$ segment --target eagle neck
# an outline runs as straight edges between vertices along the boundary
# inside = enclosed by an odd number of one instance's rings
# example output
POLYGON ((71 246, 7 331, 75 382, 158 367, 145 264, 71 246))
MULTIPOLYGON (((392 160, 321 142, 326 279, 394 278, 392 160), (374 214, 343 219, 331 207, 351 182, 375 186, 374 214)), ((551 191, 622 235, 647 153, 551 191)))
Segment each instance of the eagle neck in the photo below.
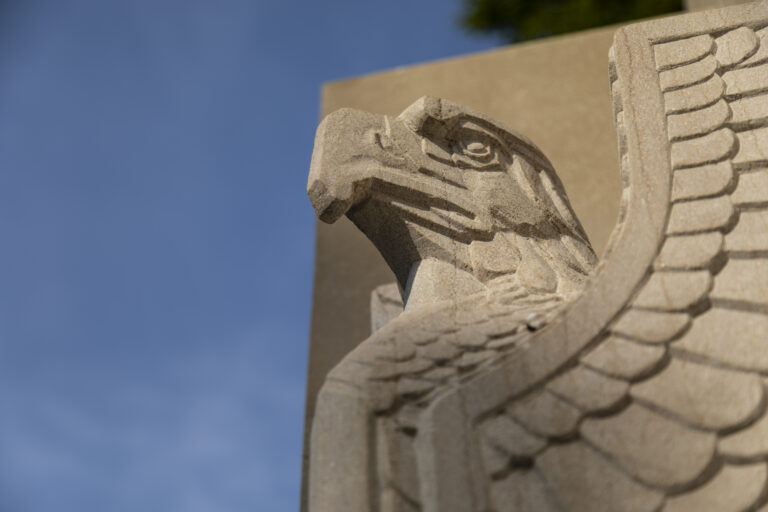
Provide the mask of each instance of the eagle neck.
POLYGON ((470 294, 483 291, 487 288, 470 273, 457 267, 453 264, 434 258, 427 258, 416 262, 411 267, 404 293, 405 309, 409 310, 418 307, 444 301, 457 300, 470 294))

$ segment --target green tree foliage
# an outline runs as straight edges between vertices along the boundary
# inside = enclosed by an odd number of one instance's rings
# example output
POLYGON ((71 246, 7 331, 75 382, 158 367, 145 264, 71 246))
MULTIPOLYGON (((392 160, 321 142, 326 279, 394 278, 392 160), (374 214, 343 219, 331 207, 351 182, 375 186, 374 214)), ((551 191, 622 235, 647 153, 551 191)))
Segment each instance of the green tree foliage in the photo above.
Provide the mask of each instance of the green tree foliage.
POLYGON ((464 0, 464 11, 461 23, 472 32, 493 33, 498 35, 508 42, 515 42, 639 19, 682 10, 682 0, 464 0))

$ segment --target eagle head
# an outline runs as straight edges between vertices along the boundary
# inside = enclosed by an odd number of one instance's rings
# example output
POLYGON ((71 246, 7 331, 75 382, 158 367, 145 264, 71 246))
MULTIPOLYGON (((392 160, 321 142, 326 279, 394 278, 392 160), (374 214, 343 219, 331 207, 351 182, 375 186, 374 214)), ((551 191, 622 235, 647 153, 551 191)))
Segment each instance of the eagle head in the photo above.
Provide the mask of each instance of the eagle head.
POLYGON ((378 248, 395 275, 402 289, 406 289, 414 269, 424 260, 436 260, 453 266, 485 286, 503 277, 519 276, 520 284, 530 290, 564 293, 581 284, 596 260, 584 232, 569 205, 565 192, 549 161, 531 141, 486 116, 446 100, 424 96, 394 118, 345 108, 329 114, 318 127, 308 182, 308 193, 319 219, 331 223, 346 214, 378 248))

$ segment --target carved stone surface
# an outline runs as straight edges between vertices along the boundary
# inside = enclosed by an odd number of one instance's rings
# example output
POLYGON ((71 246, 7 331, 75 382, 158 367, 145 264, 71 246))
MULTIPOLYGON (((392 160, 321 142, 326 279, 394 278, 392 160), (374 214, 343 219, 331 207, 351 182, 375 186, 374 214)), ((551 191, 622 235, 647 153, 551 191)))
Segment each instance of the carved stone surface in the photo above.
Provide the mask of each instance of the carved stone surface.
POLYGON ((390 265, 403 292, 405 311, 380 326, 330 373, 318 399, 311 439, 310 511, 481 511, 756 510, 768 504, 766 384, 768 373, 768 123, 768 1, 633 25, 617 32, 610 65, 624 189, 621 216, 602 262, 597 261, 549 162, 529 140, 485 116, 440 99, 422 98, 396 118, 345 110, 329 115, 318 130, 308 189, 319 217, 330 222, 346 214, 371 239, 390 265))
POLYGON ((389 283, 375 288, 371 293, 370 305, 371 323, 371 332, 375 332, 401 313, 404 308, 400 290, 397 283, 389 283))

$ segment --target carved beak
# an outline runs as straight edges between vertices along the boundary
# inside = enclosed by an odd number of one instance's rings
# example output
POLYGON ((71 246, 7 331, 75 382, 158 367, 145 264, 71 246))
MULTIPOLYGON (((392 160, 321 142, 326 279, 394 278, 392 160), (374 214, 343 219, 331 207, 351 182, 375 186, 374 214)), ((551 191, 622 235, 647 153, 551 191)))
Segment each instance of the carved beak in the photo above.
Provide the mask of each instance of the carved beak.
POLYGON ((381 175, 383 169, 389 166, 402 166, 402 159, 393 154, 390 147, 386 120, 383 116, 350 109, 342 109, 329 114, 318 127, 311 163, 307 188, 309 197, 317 215, 322 221, 332 223, 368 197, 372 179, 381 175))

